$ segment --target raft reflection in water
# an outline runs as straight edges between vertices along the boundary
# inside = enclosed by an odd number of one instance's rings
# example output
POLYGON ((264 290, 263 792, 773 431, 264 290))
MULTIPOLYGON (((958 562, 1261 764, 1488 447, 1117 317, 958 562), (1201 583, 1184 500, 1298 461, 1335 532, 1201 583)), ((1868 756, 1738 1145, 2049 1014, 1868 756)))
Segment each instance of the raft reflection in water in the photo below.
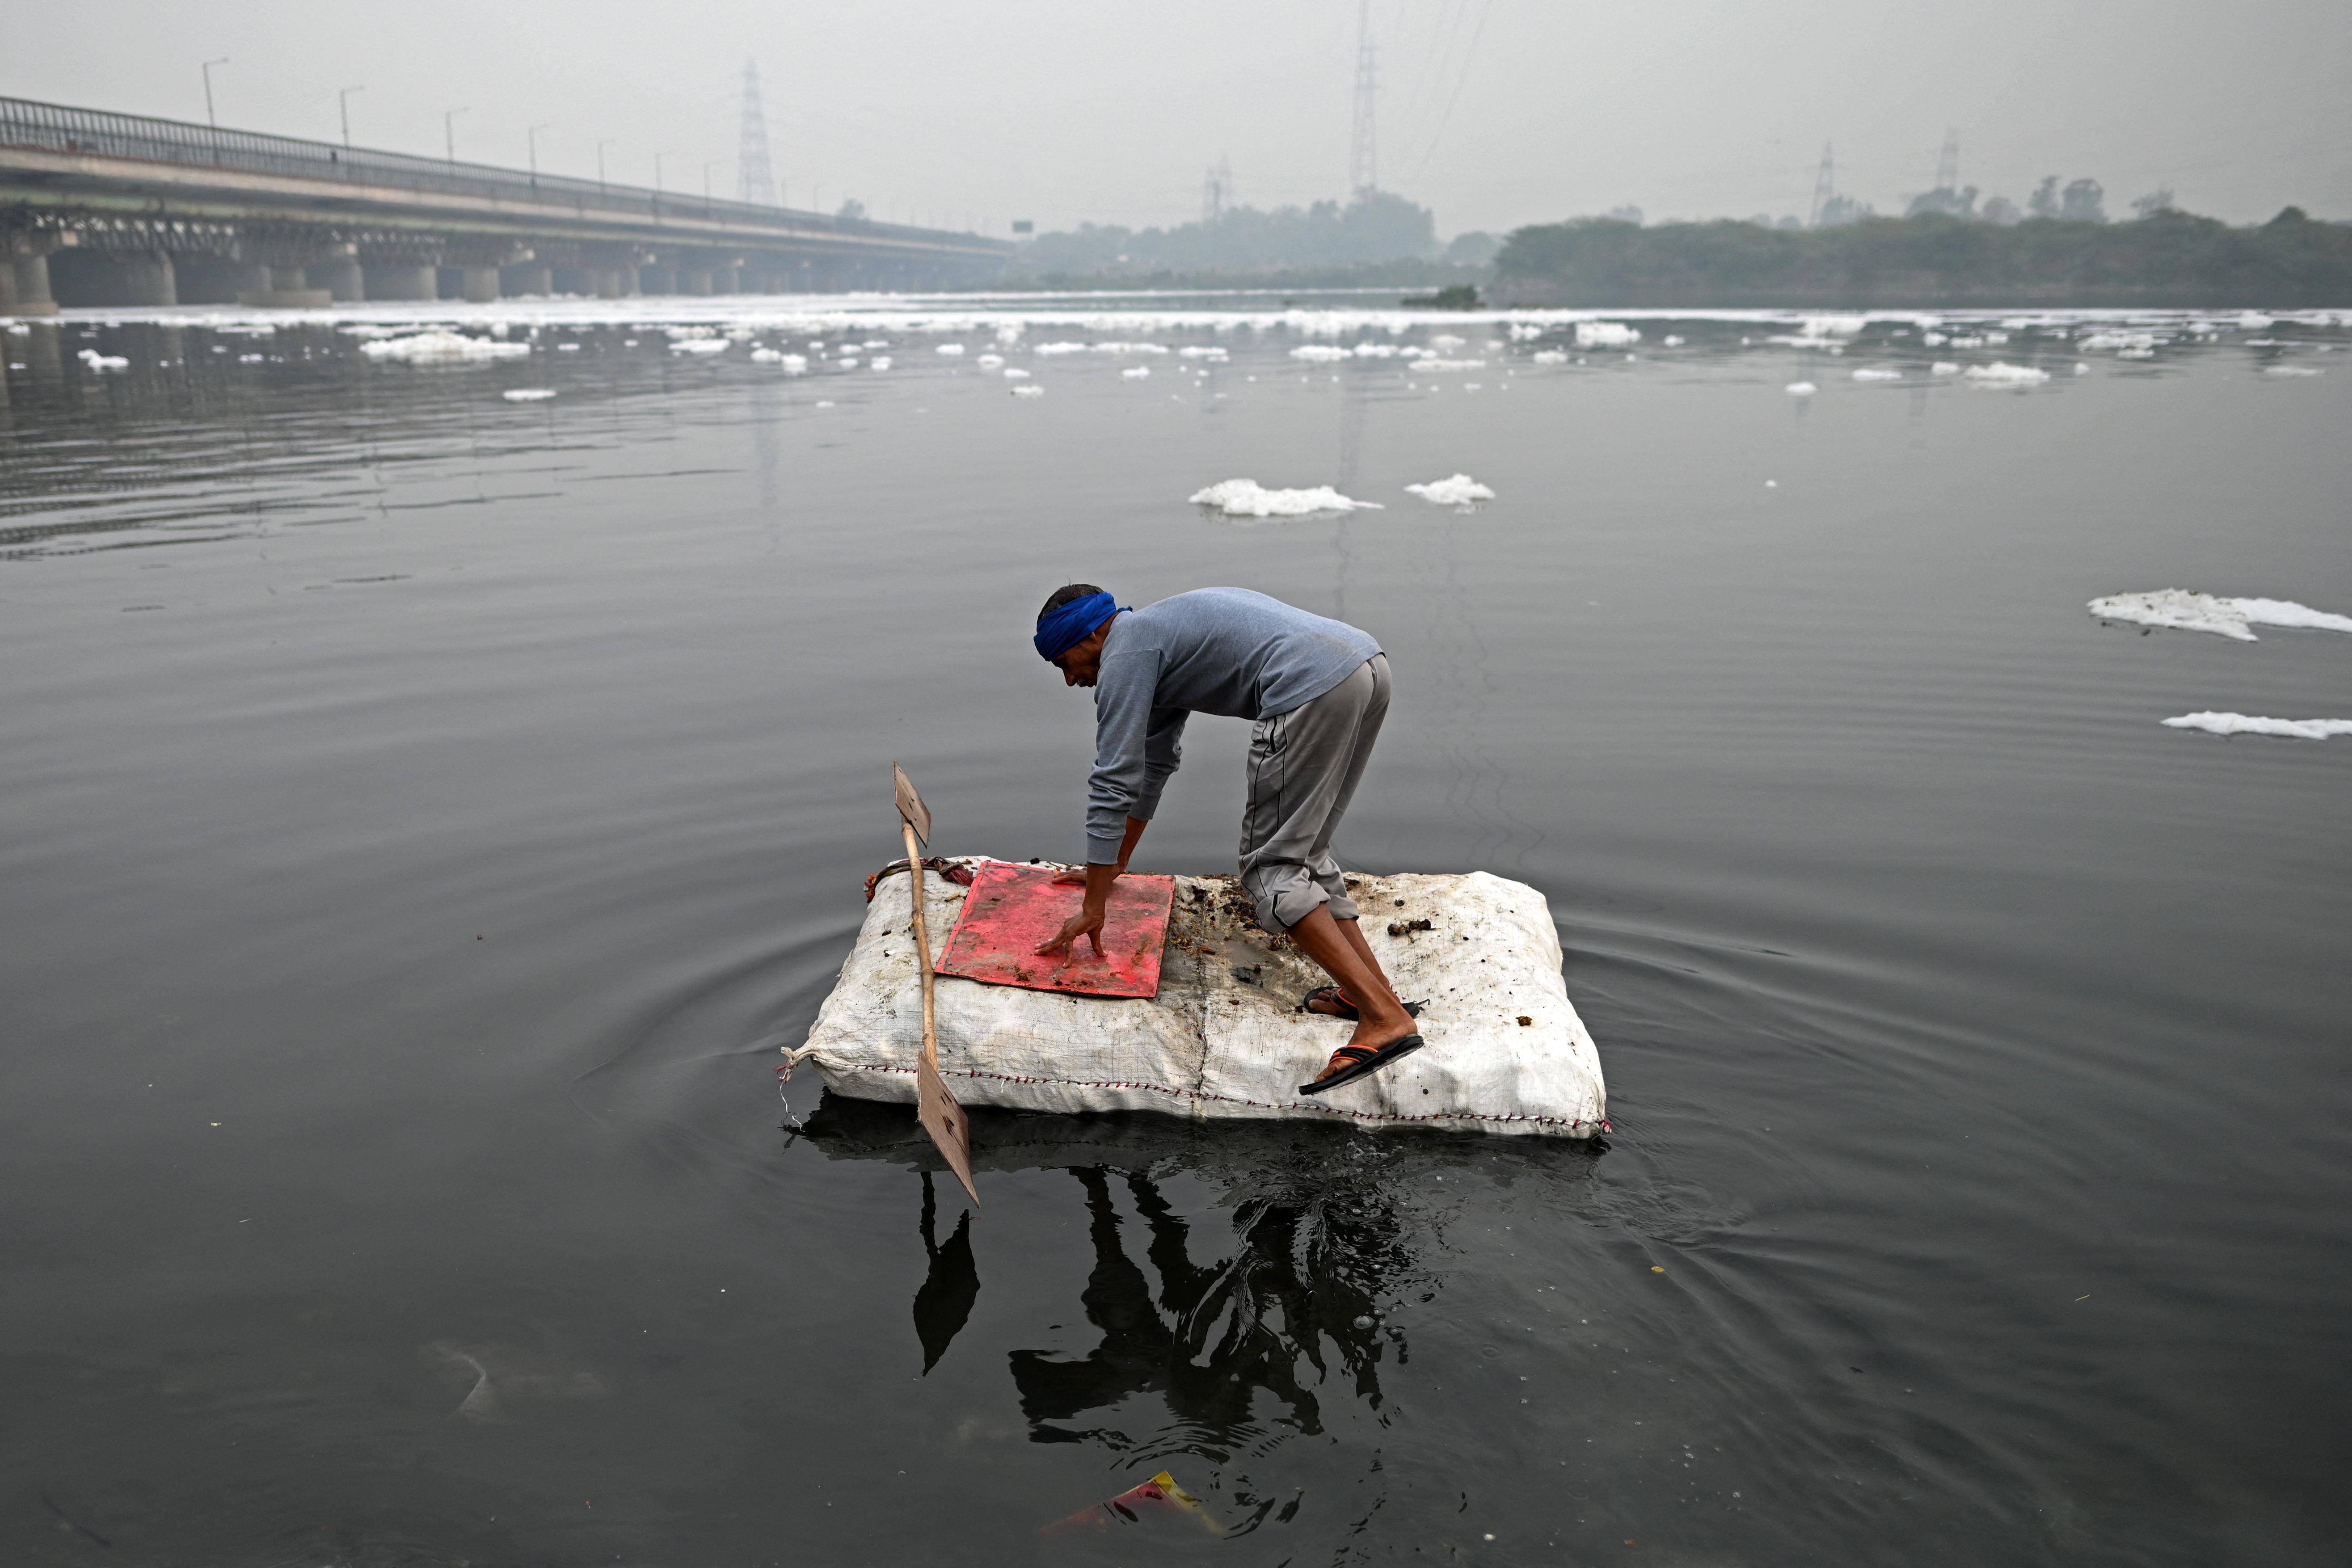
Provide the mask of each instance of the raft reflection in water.
MULTIPOLYGON (((1008 1365, 1034 1443, 1094 1442, 1136 1459, 1188 1453, 1217 1464, 1326 1429, 1325 1403, 1343 1389, 1372 1412, 1381 1406, 1381 1364, 1405 1355, 1404 1330, 1385 1321, 1391 1305, 1409 1297, 1432 1300, 1443 1283, 1425 1256, 1444 1249, 1434 1232, 1445 1187, 1433 1182, 1468 1160, 1541 1166, 1556 1179, 1580 1180, 1605 1150, 1604 1142, 1500 1148, 1496 1140, 1438 1133, 1377 1137, 1301 1124, 1195 1124, 1162 1117, 1077 1118, 975 1110, 974 1164, 979 1171, 1066 1171, 1085 1207, 1094 1262, 1078 1302, 1097 1341, 1084 1352, 1011 1348, 1008 1365), (1210 1209, 1232 1227, 1203 1228, 1197 1196, 1172 1203, 1166 1191, 1181 1183, 1222 1189, 1210 1209)), ((940 1164, 903 1108, 828 1096, 806 1131, 831 1157, 900 1161, 925 1173, 919 1232, 929 1267, 912 1310, 928 1373, 969 1322, 982 1283, 968 1214, 940 1243, 931 1173, 940 1164)))

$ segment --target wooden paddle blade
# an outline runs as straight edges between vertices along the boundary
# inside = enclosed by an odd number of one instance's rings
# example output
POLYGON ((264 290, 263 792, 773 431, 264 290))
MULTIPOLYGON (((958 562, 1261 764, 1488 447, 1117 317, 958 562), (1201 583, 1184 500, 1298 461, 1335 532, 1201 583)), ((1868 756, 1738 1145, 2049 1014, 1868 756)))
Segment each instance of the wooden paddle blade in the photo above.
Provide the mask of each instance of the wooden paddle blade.
POLYGON ((971 1170, 969 1121, 928 1055, 918 1058, 918 1119, 959 1179, 976 1207, 981 1205, 971 1170))
POLYGON ((931 816, 902 767, 894 763, 894 773, 897 805, 903 819, 913 827, 919 838, 927 846, 931 833, 931 816))

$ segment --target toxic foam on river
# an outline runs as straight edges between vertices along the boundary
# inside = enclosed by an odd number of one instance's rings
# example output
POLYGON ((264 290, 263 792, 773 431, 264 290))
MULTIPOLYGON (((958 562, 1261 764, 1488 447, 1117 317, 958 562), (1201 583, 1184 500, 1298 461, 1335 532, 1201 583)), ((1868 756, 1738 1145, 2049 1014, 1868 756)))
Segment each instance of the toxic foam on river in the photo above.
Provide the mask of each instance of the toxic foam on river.
POLYGON ((1192 503, 1214 508, 1224 515, 1259 518, 1303 516, 1318 512, 1381 510, 1380 504, 1352 500, 1327 485, 1307 489, 1268 489, 1248 478, 1228 479, 1198 490, 1189 498, 1192 503))
POLYGON ((2258 641, 2250 626, 2259 625, 2352 633, 2352 617, 2317 610, 2294 602, 2264 598, 2227 598, 2175 589, 2109 595, 2089 601, 2086 608, 2099 618, 2158 627, 2207 632, 2242 641, 2258 641))

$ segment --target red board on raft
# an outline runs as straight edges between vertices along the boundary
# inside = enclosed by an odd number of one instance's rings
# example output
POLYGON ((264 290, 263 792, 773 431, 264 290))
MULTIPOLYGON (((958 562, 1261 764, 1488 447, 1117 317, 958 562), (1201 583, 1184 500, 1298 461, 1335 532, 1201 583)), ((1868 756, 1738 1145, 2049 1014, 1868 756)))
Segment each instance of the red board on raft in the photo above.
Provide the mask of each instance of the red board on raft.
POLYGON ((1046 956, 1036 953, 1083 905, 1083 887, 1054 885, 1062 868, 988 862, 979 867, 950 935, 934 967, 938 974, 1071 994, 1147 999, 1157 995, 1174 888, 1172 877, 1129 874, 1117 879, 1108 904, 1101 955, 1097 957, 1090 939, 1080 938, 1066 953, 1046 956))

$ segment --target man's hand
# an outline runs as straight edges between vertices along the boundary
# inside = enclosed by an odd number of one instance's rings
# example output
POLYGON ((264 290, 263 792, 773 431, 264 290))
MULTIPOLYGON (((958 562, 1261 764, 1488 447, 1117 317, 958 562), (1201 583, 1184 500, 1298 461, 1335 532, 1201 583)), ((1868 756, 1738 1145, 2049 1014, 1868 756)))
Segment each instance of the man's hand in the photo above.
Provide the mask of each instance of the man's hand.
POLYGON ((1097 958, 1102 957, 1101 931, 1105 922, 1105 911, 1083 907, 1080 912, 1066 922, 1056 936, 1034 950, 1040 955, 1058 955, 1067 952, 1080 936, 1085 936, 1092 942, 1097 958))
POLYGON ((1040 955, 1055 955, 1067 952, 1082 934, 1092 941, 1097 958, 1103 956, 1101 932, 1105 923, 1108 898, 1115 880, 1124 868, 1123 861, 1119 864, 1088 864, 1082 875, 1073 872, 1055 878, 1055 885, 1075 885, 1082 880, 1087 889, 1080 911, 1065 923, 1056 936, 1034 950, 1040 955))

